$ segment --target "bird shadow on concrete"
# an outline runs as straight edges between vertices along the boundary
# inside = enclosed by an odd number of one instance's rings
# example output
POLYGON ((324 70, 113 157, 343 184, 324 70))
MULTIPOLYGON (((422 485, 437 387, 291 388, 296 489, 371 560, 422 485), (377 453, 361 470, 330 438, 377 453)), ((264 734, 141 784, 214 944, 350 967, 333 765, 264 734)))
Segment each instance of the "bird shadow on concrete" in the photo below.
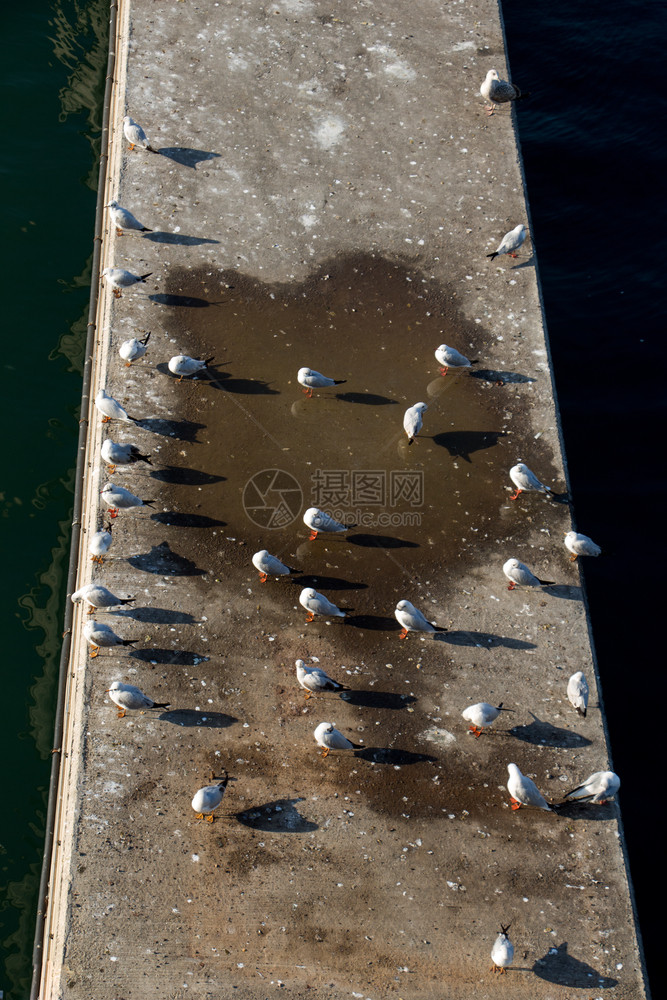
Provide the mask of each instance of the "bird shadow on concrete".
POLYGON ((542 592, 556 598, 565 600, 582 601, 582 590, 579 586, 561 585, 556 584, 551 586, 542 587, 542 592))
POLYGON ((428 754, 418 753, 400 749, 377 747, 366 747, 355 750, 353 756, 370 762, 394 766, 406 766, 424 762, 435 763, 438 758, 428 754))
POLYGON ((183 147, 162 147, 156 150, 157 153, 181 165, 194 169, 200 163, 212 160, 221 156, 216 152, 200 150, 195 148, 183 147))
POLYGON ((198 470, 185 467, 167 466, 149 473, 150 477, 161 482, 177 485, 203 486, 225 481, 227 477, 220 475, 211 474, 198 470))
POLYGON ((130 652, 130 657, 138 659, 144 662, 165 664, 172 665, 182 665, 195 666, 202 662, 207 662, 210 657, 188 650, 151 647, 150 648, 134 649, 130 652))
POLYGON ((356 615, 353 619, 347 619, 346 623, 351 626, 356 628, 373 631, 400 631, 400 626, 395 618, 391 617, 375 615, 362 615, 356 615))
POLYGON ((145 623, 160 624, 195 624, 200 621, 188 613, 174 610, 151 607, 140 607, 129 610, 125 610, 114 612, 115 615, 128 618, 145 623))
POLYGON ((389 536, 359 533, 359 534, 348 535, 347 542, 361 547, 372 548, 390 549, 403 548, 418 548, 419 544, 413 541, 403 539, 393 536, 389 536))
POLYGON ((128 557, 127 562, 133 567, 142 571, 167 576, 204 576, 206 571, 198 568, 194 562, 172 551, 168 542, 166 541, 152 547, 149 552, 128 557))
POLYGON ((256 830, 275 833, 302 833, 311 832, 319 829, 319 825, 302 816, 295 807, 296 804, 306 800, 302 798, 287 798, 276 800, 236 813, 235 818, 243 825, 256 830))
POLYGON ((367 708, 397 710, 402 710, 416 701, 416 697, 412 695, 403 695, 392 692, 369 690, 347 690, 339 693, 340 699, 354 706, 367 708))
POLYGON ((456 431, 454 432, 443 432, 433 436, 432 441, 438 446, 445 448, 453 458, 460 458, 471 464, 470 454, 496 446, 500 438, 507 436, 507 432, 501 431, 456 431))
POLYGON ((579 800, 574 800, 554 804, 553 808, 557 811, 558 815, 572 821, 582 820, 588 822, 608 822, 614 815, 614 807, 612 803, 608 802, 604 804, 598 803, 590 803, 579 800))
POLYGON ((205 429, 206 425, 187 420, 167 420, 159 418, 145 418, 136 421, 136 425, 142 429, 155 434, 174 438, 192 443, 196 443, 199 430, 205 429))
POLYGON ((529 267, 535 267, 535 259, 533 254, 531 253, 526 260, 518 264, 513 265, 510 269, 512 271, 529 267))
POLYGON ((368 589, 368 585, 364 583, 356 583, 339 578, 310 574, 302 576, 298 579, 292 579, 291 582, 301 587, 306 587, 325 590, 338 591, 357 590, 368 589))
POLYGON ((469 377, 496 384, 507 384, 530 383, 537 381, 536 378, 527 376, 517 372, 513 372, 485 369, 477 369, 469 371, 469 377))
POLYGON ((205 515, 201 515, 192 513, 171 511, 163 511, 151 515, 151 519, 161 524, 173 527, 185 527, 198 528, 221 527, 225 526, 226 522, 205 515))
POLYGON ((154 231, 143 235, 143 239, 147 240, 154 243, 169 245, 190 246, 198 246, 208 244, 212 245, 219 244, 220 241, 213 239, 186 235, 184 234, 159 231, 154 231))
POLYGON ((149 300, 157 304, 164 305, 171 307, 204 308, 209 306, 222 304, 222 300, 219 302, 210 301, 200 297, 183 295, 171 293, 157 293, 148 296, 149 300))
POLYGON ((160 721, 168 722, 181 727, 209 728, 218 729, 227 728, 238 722, 237 718, 223 713, 184 709, 177 709, 164 712, 159 715, 160 721))
POLYGON ((271 388, 268 382, 259 380, 243 378, 236 378, 227 373, 212 373, 206 381, 212 388, 234 394, 255 395, 276 395, 281 394, 279 390, 271 388))
POLYGON ((336 394, 335 398, 344 402, 371 406, 390 405, 395 405, 398 401, 378 394, 354 392, 342 392, 336 394))
POLYGON ((592 990, 613 988, 618 984, 618 980, 600 974, 593 967, 567 953, 568 943, 564 942, 556 948, 550 948, 547 954, 542 958, 536 960, 532 968, 533 973, 539 978, 548 982, 572 988, 579 988, 592 990))
POLYGON ((556 748, 581 748, 591 745, 590 740, 571 730, 557 727, 546 721, 539 719, 533 712, 528 711, 534 721, 529 724, 512 727, 508 732, 515 738, 521 741, 540 746, 546 746, 556 748))
POLYGON ((536 649, 536 643, 529 642, 512 637, 502 636, 490 633, 462 630, 446 630, 448 631, 435 633, 432 637, 434 641, 439 641, 459 646, 473 646, 479 648, 489 648, 501 647, 519 650, 536 649))

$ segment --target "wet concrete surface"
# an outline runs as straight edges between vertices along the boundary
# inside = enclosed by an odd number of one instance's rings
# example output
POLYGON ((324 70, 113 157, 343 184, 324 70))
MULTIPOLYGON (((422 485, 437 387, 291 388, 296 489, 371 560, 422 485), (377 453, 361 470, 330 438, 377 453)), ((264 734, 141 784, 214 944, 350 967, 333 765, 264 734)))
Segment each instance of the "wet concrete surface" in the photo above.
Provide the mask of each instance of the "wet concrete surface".
MULTIPOLYGON (((495 5, 426 5, 417 13, 391 2, 381 22, 372 5, 341 5, 341 18, 302 0, 280 0, 273 14, 228 2, 214 12, 178 5, 178 19, 137 0, 124 9, 130 57, 118 83, 119 117, 125 97, 163 155, 113 153, 112 178, 131 209, 154 207, 158 239, 107 236, 108 258, 154 269, 149 285, 102 304, 97 377, 139 420, 116 434, 149 452, 153 466, 116 472, 113 480, 156 502, 155 509, 121 512, 105 565, 81 569, 137 604, 100 616, 138 648, 89 660, 85 643, 75 646, 59 852, 53 877, 52 932, 44 995, 80 997, 291 996, 436 998, 593 996, 644 997, 615 803, 546 813, 508 808, 507 763, 513 760, 552 800, 609 761, 578 573, 561 541, 572 520, 568 504, 528 495, 511 502, 508 468, 522 459, 561 494, 566 491, 533 258, 488 264, 485 247, 525 213, 509 115, 487 119, 474 92, 502 46, 495 5), (170 708, 118 718, 105 690, 114 679, 132 682, 170 708), (189 804, 195 790, 224 769, 231 778, 214 824, 199 822, 189 804), (305 698, 293 672, 296 658, 316 662, 351 690, 305 698), (392 610, 405 597, 448 631, 401 641, 392 610), (513 709, 478 740, 469 735, 460 711, 481 699, 513 709), (509 593, 501 564, 514 554, 557 587, 509 593), (310 539, 300 515, 313 504, 356 524, 343 535, 310 539), (368 106, 337 64, 359 58, 378 93, 374 122, 360 128, 368 106), (322 720, 333 722, 361 748, 320 757, 311 732, 322 720), (511 922, 517 959, 505 978, 488 971, 499 924, 511 922), (346 610, 346 618, 306 620, 297 596, 310 585, 346 610), (129 370, 118 365, 115 350, 136 328, 152 331, 148 354, 129 370), (593 692, 586 720, 576 715, 566 698, 567 677, 584 668, 593 692), (472 371, 440 375, 432 352, 445 341, 477 361, 472 371), (214 358, 206 374, 178 383, 165 365, 177 353, 214 358), (261 584, 249 558, 264 547, 297 571, 261 584), (295 377, 304 365, 346 382, 306 398, 295 377), (402 428, 403 411, 419 400, 427 403, 423 431, 410 447, 402 428), (214 36, 240 75, 229 79, 199 55, 214 36), (306 113, 293 96, 295 85, 305 101, 327 88, 341 104, 306 113), (187 116, 176 115, 169 102, 185 73, 193 95, 187 116), (346 163, 352 117, 363 137, 346 163), (495 187, 483 172, 506 158, 495 187), (381 196, 361 194, 382 173, 381 196), (472 206, 493 199, 492 219, 472 206), (314 141, 303 123, 314 115, 314 141)), ((88 531, 95 528, 101 427, 94 426, 89 450, 88 531)))

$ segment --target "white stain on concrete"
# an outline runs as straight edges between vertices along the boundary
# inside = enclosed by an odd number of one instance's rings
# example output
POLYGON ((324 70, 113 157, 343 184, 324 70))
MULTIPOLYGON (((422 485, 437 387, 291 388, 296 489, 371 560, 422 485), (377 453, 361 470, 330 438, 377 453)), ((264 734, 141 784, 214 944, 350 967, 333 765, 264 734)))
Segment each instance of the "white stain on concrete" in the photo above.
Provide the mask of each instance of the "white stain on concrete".
POLYGON ((330 116, 323 120, 316 128, 314 132, 314 137, 319 146, 324 149, 330 149, 339 144, 344 134, 346 127, 344 120, 338 117, 330 116))

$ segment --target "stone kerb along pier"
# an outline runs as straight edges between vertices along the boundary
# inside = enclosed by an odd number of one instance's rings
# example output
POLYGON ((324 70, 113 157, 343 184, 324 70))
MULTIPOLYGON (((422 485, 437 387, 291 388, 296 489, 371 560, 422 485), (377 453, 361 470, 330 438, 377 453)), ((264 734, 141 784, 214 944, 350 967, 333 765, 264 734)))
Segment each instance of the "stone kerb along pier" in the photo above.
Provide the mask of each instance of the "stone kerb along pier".
POLYGON ((554 805, 590 774, 611 767, 579 573, 562 542, 572 522, 531 236, 513 257, 488 258, 506 232, 529 222, 510 107, 488 116, 478 88, 491 66, 508 77, 496 3, 240 3, 161 4, 120 2, 110 108, 110 157, 103 198, 130 209, 146 231, 119 231, 103 211, 101 265, 149 276, 117 297, 102 283, 97 314, 91 396, 104 387, 132 418, 108 423, 90 406, 77 587, 96 582, 133 603, 74 616, 39 996, 76 998, 325 996, 430 998, 595 996, 633 998, 646 996, 616 802, 510 809, 507 764, 515 763, 554 805), (87 542, 108 518, 99 492, 109 480, 147 503, 119 511, 103 564, 90 561, 87 542), (163 707, 119 714, 108 696, 113 681, 135 685, 163 707), (513 710, 475 739, 460 713, 483 700, 513 710), (527 493, 512 501, 508 469, 523 460, 557 496, 527 493), (323 669, 347 689, 307 694, 296 681, 295 660, 323 669), (357 527, 311 539, 302 514, 317 506, 357 527), (90 616, 133 644, 103 648, 94 659, 82 630, 90 616), (106 439, 133 444, 147 459, 109 471, 100 448, 106 439), (513 556, 554 586, 509 589, 502 565, 513 556), (197 818, 190 801, 209 782, 227 784, 211 824, 197 818), (441 630, 401 634, 393 609, 408 600, 441 630), (504 977, 490 970, 492 943, 508 923, 515 959, 504 977), (331 722, 354 746, 322 756, 312 733, 322 722, 331 722), (567 701, 567 680, 581 669, 591 690, 585 719, 567 701), (250 557, 264 548, 295 572, 261 581, 250 557), (448 343, 476 363, 442 377, 434 350, 448 343), (310 587, 344 612, 308 618, 298 598, 310 587), (176 354, 211 360, 200 374, 177 381, 168 366, 176 354), (304 396, 296 373, 307 366, 339 382, 304 396), (142 124, 151 148, 129 148, 122 134, 125 114, 142 124), (419 401, 428 404, 414 444, 404 434, 403 413, 419 401), (126 368, 118 346, 150 332, 146 354, 126 368))

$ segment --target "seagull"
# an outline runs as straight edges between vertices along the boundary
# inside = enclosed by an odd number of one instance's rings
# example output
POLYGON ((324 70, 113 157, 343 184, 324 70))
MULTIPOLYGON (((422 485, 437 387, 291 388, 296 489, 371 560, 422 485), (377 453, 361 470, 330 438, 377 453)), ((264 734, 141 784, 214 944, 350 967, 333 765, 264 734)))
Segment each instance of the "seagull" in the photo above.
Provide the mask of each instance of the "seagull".
POLYGON ((406 434, 408 438, 408 444, 410 445, 421 429, 423 424, 423 420, 422 416, 424 412, 428 407, 424 402, 419 402, 408 408, 404 414, 403 425, 406 434))
POLYGON ((215 779, 212 772, 209 779, 211 783, 199 789, 193 797, 191 805, 196 814, 196 819, 205 819, 206 822, 213 823, 214 819, 213 813, 221 804, 226 788, 228 781, 228 777, 225 771, 223 778, 215 779))
POLYGON ((126 640, 121 638, 110 626, 91 620, 84 625, 83 630, 84 636, 92 647, 91 658, 95 658, 98 655, 100 647, 111 647, 119 645, 126 646, 130 646, 140 640, 132 639, 126 640))
POLYGON ((496 707, 486 702, 482 702, 471 705, 462 712, 462 717, 470 723, 469 730, 477 739, 482 733, 483 729, 491 726, 501 711, 513 711, 510 709, 505 709, 502 702, 496 707))
POLYGON ((169 703, 158 703, 154 701, 137 687, 117 681, 114 681, 107 690, 113 702, 118 708, 118 718, 124 718, 128 710, 142 711, 153 708, 169 708, 169 703))
POLYGON ((173 374, 179 376, 179 381, 182 381, 184 377, 196 374, 206 368, 209 363, 214 360, 214 356, 204 360, 195 359, 185 355, 178 355, 171 358, 168 364, 169 371, 173 374))
POLYGON ((512 803, 511 807, 514 812, 523 805, 536 807, 551 812, 551 807, 542 795, 533 781, 522 773, 516 764, 510 763, 508 767, 509 776, 507 787, 512 803))
POLYGON ((102 566, 104 556, 108 551, 112 542, 112 526, 109 522, 104 528, 94 533, 90 539, 88 547, 91 554, 91 560, 102 566))
POLYGON ((602 549, 588 536, 571 530, 565 534, 564 543, 567 549, 571 552, 570 561, 574 562, 579 556, 600 556, 602 549))
POLYGON ((323 722, 318 725, 314 731, 314 737, 318 745, 324 749, 322 756, 323 758, 327 756, 331 750, 362 749, 363 745, 354 743, 345 737, 332 723, 323 722))
POLYGON ((340 617, 345 619, 346 613, 338 608, 323 595, 319 593, 312 588, 303 588, 298 599, 300 603, 308 613, 307 622, 313 622, 315 615, 340 617))
POLYGON ((143 339, 133 338, 122 343, 119 349, 119 353, 121 358, 126 361, 126 366, 129 367, 133 361, 138 360, 146 354, 147 346, 151 334, 149 331, 143 339))
POLYGON ((153 232, 150 228, 143 226, 131 212, 119 205, 117 201, 113 200, 105 206, 110 209, 110 215, 113 223, 116 227, 117 233, 121 236, 124 230, 142 232, 153 232))
POLYGON ((259 573, 261 582, 266 582, 268 576, 277 576, 288 575, 296 571, 283 564, 278 558, 270 554, 267 549, 256 552, 252 557, 252 563, 259 573))
POLYGON ((102 585, 92 583, 82 587, 71 595, 71 602, 78 603, 84 601, 88 603, 90 607, 88 613, 91 614, 95 609, 111 607, 133 603, 136 599, 134 598, 123 599, 115 596, 112 592, 102 585))
POLYGON ((589 694, 589 687, 582 671, 578 671, 569 678, 567 688, 567 695, 570 702, 580 715, 586 717, 589 694))
POLYGON ((525 239, 527 231, 523 224, 519 224, 511 231, 504 236, 497 250, 486 255, 488 257, 492 259, 500 255, 508 254, 515 259, 518 256, 515 251, 522 245, 525 239))
POLYGON ((492 971, 504 974, 506 968, 512 964, 514 955, 514 947, 508 936, 508 931, 511 924, 505 926, 501 924, 500 931, 495 941, 492 949, 491 956, 493 963, 492 971))
POLYGON ((303 519, 305 525, 311 529, 310 540, 315 539, 319 533, 338 533, 345 532, 357 525, 351 524, 344 524, 336 520, 328 514, 320 509, 315 507, 311 507, 304 512, 303 519))
POLYGON ((138 283, 146 283, 146 279, 154 273, 152 271, 142 275, 136 275, 126 269, 106 267, 102 272, 102 276, 112 288, 114 296, 117 298, 121 297, 122 289, 131 287, 138 283))
POLYGON ((102 458, 110 466, 109 470, 109 474, 114 474, 117 465, 130 465, 140 461, 152 465, 149 457, 140 453, 138 448, 132 444, 123 444, 115 442, 110 439, 106 439, 102 444, 101 453, 102 458))
POLYGON ((440 372, 442 376, 446 376, 449 368, 469 368, 473 364, 470 360, 455 349, 443 343, 436 349, 435 354, 436 359, 442 367, 440 372))
POLYGON ((306 367, 304 367, 298 370, 297 379, 300 384, 305 387, 303 391, 308 398, 312 397, 314 388, 322 388, 337 385, 344 384, 347 380, 338 380, 332 379, 316 371, 306 367))
POLYGON ((620 787, 620 778, 613 771, 601 771, 593 773, 584 783, 565 794, 564 801, 580 800, 596 804, 604 804, 616 795, 620 787))
POLYGON ((402 631, 398 637, 402 639, 406 639, 410 631, 431 633, 447 631, 446 627, 435 626, 425 618, 425 617, 412 603, 407 600, 400 600, 397 605, 394 614, 396 619, 402 627, 402 631))
POLYGON ((496 104, 508 103, 529 96, 528 94, 523 94, 516 85, 500 79, 496 69, 490 69, 480 88, 480 93, 486 101, 490 102, 491 107, 486 107, 487 115, 490 116, 494 114, 496 104))
POLYGON ((552 493, 551 489, 540 481, 530 469, 523 463, 518 463, 509 470, 509 475, 517 490, 509 498, 515 501, 522 492, 540 492, 548 495, 552 493))
POLYGON ((95 406, 103 416, 102 422, 105 423, 109 422, 113 419, 121 420, 127 422, 136 422, 136 418, 129 415, 118 401, 101 388, 98 392, 95 398, 95 406))
POLYGON ((295 664, 297 678, 300 685, 306 692, 305 699, 310 698, 310 693, 317 693, 323 691, 333 691, 350 690, 347 686, 337 682, 327 675, 325 671, 318 667, 314 667, 309 666, 301 659, 297 659, 295 664))
POLYGON ((533 587, 542 586, 552 586, 554 582, 541 580, 530 571, 527 566, 515 558, 510 558, 503 564, 503 571, 510 583, 507 589, 512 591, 518 586, 529 586, 533 587))
POLYGON ((130 145, 130 150, 133 150, 135 145, 141 146, 148 151, 153 152, 158 152, 151 146, 143 128, 127 114, 123 119, 123 128, 125 137, 130 145))
POLYGON ((109 514, 111 518, 116 517, 120 509, 128 509, 133 507, 150 506, 158 501, 154 500, 143 500, 126 489, 122 487, 107 483, 101 491, 101 495, 105 504, 109 507, 109 514))

